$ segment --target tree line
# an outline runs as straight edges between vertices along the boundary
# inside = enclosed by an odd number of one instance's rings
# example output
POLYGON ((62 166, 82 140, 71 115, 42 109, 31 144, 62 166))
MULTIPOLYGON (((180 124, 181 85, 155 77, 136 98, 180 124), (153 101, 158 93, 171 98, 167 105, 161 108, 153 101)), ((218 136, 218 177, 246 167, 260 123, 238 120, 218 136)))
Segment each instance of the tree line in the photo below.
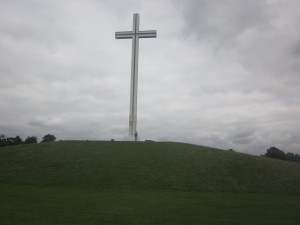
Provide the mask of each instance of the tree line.
POLYGON ((296 162, 300 163, 300 155, 296 154, 290 152, 286 153, 279 149, 275 147, 270 147, 270 148, 266 150, 268 151, 262 156, 266 157, 278 159, 294 162, 296 162))
MULTIPOLYGON (((1 134, 0 137, 0 147, 16 145, 23 144, 29 144, 38 143, 38 140, 36 136, 28 136, 24 141, 19 137, 21 136, 11 137, 7 137, 3 134, 1 134)), ((41 142, 53 142, 57 139, 56 138, 55 136, 51 134, 48 134, 43 137, 41 142)))

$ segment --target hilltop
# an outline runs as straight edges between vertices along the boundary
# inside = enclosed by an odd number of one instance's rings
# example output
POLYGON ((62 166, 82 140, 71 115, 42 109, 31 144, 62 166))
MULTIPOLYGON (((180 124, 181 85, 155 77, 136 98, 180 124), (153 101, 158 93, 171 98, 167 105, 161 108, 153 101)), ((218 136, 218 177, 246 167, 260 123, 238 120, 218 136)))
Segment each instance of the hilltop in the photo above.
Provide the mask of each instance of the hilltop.
POLYGON ((214 192, 289 193, 300 193, 300 164, 216 149, 188 144, 178 143, 143 142, 73 141, 60 141, 60 142, 13 146, 0 148, 0 183, 5 184, 74 187, 88 187, 117 190, 164 190, 197 192, 202 191, 214 192))

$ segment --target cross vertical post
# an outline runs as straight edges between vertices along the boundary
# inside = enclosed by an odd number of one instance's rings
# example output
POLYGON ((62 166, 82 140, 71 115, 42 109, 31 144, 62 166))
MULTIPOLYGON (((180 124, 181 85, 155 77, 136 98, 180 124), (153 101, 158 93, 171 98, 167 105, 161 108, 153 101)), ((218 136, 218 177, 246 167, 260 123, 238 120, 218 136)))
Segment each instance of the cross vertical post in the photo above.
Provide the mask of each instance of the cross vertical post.
POLYGON ((138 82, 138 65, 139 43, 139 38, 156 38, 156 34, 157 34, 155 30, 144 31, 140 31, 139 28, 139 15, 140 14, 137 13, 133 14, 133 27, 132 31, 128 31, 116 32, 115 34, 115 38, 118 39, 132 39, 132 57, 131 74, 130 97, 130 101, 129 124, 129 140, 133 141, 134 139, 135 141, 135 133, 137 133, 137 104, 138 82))

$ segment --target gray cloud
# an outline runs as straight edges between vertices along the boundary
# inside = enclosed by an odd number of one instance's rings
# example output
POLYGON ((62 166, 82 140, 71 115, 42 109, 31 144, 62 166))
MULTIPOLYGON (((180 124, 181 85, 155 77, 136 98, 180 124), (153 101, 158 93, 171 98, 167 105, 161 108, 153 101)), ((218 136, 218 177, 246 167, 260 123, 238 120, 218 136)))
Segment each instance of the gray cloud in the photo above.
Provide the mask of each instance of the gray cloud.
POLYGON ((209 42, 217 42, 218 45, 228 45, 245 32, 250 29, 264 30, 269 29, 272 27, 270 23, 270 16, 267 10, 268 9, 266 1, 236 0, 214 1, 206 1, 202 0, 198 1, 191 0, 177 3, 184 8, 184 16, 186 23, 185 31, 186 35, 196 35, 199 39, 208 41, 209 42))

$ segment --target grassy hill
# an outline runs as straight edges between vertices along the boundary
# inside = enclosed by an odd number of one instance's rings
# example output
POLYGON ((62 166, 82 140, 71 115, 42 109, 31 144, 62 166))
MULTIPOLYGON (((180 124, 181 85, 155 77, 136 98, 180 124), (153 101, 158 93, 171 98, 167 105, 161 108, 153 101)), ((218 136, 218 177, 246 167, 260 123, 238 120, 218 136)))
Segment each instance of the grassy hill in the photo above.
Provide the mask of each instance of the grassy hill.
POLYGON ((0 149, 0 221, 6 221, 2 224, 298 224, 300 220, 300 164, 254 156, 182 143, 130 142, 69 141, 5 147, 0 149), (285 204, 285 210, 281 210, 282 204, 285 204))
POLYGON ((0 150, 0 182, 5 183, 62 186, 85 186, 114 189, 144 189, 199 191, 254 192, 271 193, 275 192, 290 193, 300 193, 300 164, 287 162, 243 154, 187 144, 173 143, 139 142, 140 143, 126 142, 65 141, 61 142, 8 147, 0 150))

